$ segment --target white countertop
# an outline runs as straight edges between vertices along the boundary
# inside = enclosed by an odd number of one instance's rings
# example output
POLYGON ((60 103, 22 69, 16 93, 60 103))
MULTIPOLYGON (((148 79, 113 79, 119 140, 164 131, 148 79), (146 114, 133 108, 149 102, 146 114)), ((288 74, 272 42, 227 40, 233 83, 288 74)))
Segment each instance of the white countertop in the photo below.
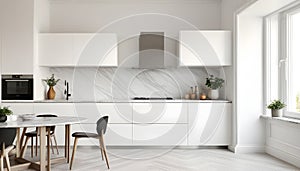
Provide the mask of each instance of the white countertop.
POLYGON ((56 100, 2 100, 1 103, 150 103, 148 102, 155 103, 231 103, 231 101, 225 100, 189 100, 183 99, 165 100, 140 100, 122 99, 110 99, 96 100, 70 100, 58 99, 56 100))

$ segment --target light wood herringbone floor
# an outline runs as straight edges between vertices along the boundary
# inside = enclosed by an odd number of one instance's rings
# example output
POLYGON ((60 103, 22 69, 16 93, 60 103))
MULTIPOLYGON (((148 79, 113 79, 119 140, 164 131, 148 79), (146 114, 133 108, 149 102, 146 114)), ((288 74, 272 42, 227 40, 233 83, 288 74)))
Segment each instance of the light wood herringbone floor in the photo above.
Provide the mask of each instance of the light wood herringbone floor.
MULTIPOLYGON (((224 149, 148 149, 141 149, 143 148, 135 149, 126 149, 108 148, 109 155, 108 153, 111 168, 110 171, 228 171, 295 171, 300 169, 266 154, 236 154, 224 149)), ((100 150, 96 148, 87 148, 85 147, 81 148, 79 147, 76 154, 73 169, 75 171, 84 171, 107 170, 105 162, 101 160, 100 150)), ((52 171, 64 171, 68 170, 69 164, 57 164, 52 166, 52 171)), ((64 154, 62 150, 60 154, 64 154)))

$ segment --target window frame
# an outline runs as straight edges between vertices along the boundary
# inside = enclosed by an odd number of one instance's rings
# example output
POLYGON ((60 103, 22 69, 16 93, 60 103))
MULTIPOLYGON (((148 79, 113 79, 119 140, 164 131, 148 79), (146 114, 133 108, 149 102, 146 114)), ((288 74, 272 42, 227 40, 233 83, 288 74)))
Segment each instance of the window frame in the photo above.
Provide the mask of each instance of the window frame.
MULTIPOLYGON (((291 37, 290 33, 291 27, 290 29, 291 17, 292 15, 300 12, 300 3, 291 7, 286 8, 275 12, 269 15, 264 18, 264 46, 265 44, 264 52, 265 56, 264 61, 265 65, 264 82, 264 96, 265 106, 275 99, 270 99, 273 97, 274 98, 274 92, 277 91, 275 97, 285 102, 285 104, 289 104, 288 101, 289 86, 288 86, 290 78, 288 72, 289 74, 290 61, 289 59, 290 55, 289 53, 291 48, 289 43, 291 37), (271 71, 272 65, 271 59, 273 54, 276 50, 272 49, 273 43, 271 40, 274 29, 278 35, 278 42, 276 42, 278 47, 277 53, 278 57, 278 75, 277 73, 278 78, 276 88, 277 88, 275 91, 271 81, 272 77, 271 71), (272 24, 272 17, 277 16, 277 23, 276 30, 272 24)), ((284 109, 284 117, 290 117, 300 119, 300 112, 294 112, 288 111, 286 106, 284 109)), ((268 114, 271 112, 265 108, 265 113, 268 114)))
MULTIPOLYGON (((280 86, 284 89, 281 93, 282 96, 284 101, 288 104, 289 104, 289 100, 288 95, 290 92, 290 86, 289 88, 291 78, 290 77, 289 72, 291 65, 291 59, 290 61, 291 53, 290 55, 291 50, 291 46, 290 44, 292 35, 291 34, 291 16, 300 12, 300 5, 296 6, 291 8, 283 12, 282 15, 281 28, 282 28, 280 32, 284 41, 281 42, 280 49, 283 51, 281 57, 286 59, 281 59, 286 61, 286 65, 285 69, 282 69, 283 80, 286 80, 281 83, 281 84, 285 84, 280 86)), ((296 112, 288 111, 288 107, 284 108, 284 116, 289 117, 296 118, 300 119, 300 112, 296 112)))

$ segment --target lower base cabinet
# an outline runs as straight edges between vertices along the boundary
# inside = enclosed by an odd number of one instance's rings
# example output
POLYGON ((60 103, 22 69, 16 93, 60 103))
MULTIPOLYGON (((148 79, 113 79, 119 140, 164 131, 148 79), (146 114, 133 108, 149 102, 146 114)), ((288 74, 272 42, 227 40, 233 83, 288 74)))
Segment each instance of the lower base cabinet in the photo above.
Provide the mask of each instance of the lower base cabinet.
MULTIPOLYGON (((231 143, 232 109, 232 103, 175 103, 164 105, 164 109, 161 118, 153 122, 146 120, 138 120, 144 122, 134 122, 133 117, 138 114, 134 112, 128 103, 119 104, 109 103, 82 103, 78 104, 66 103, 2 103, 3 106, 9 106, 15 114, 33 113, 38 114, 44 114, 53 113, 62 116, 79 116, 89 118, 86 122, 79 124, 71 125, 71 133, 79 131, 96 132, 96 122, 102 115, 107 114, 110 116, 107 131, 105 135, 105 143, 109 146, 196 146, 226 146, 231 143), (181 109, 180 115, 177 113, 176 117, 181 119, 174 119, 177 109, 181 109)), ((64 145, 65 137, 65 126, 57 126, 55 134, 59 145, 64 145)), ((97 139, 89 138, 91 139, 83 139, 79 140, 78 145, 91 146, 100 144, 97 139)), ((135 104, 135 107, 140 107, 138 111, 142 110, 145 104, 135 104)), ((154 107, 162 107, 159 104, 155 104, 154 107)), ((72 145, 74 140, 72 137, 71 143, 72 145)))
POLYGON ((158 146, 163 145, 161 146, 178 145, 187 145, 187 124, 133 124, 133 145, 143 145, 158 146))
POLYGON ((232 107, 231 103, 190 103, 189 106, 189 122, 188 141, 188 145, 195 146, 209 145, 210 146, 228 146, 231 142, 231 115, 232 107))

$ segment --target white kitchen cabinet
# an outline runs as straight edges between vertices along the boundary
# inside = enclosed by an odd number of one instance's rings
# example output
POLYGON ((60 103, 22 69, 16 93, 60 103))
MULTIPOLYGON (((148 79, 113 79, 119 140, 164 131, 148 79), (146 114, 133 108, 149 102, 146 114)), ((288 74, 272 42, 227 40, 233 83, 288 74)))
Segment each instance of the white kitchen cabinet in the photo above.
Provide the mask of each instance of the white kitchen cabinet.
POLYGON ((231 103, 190 103, 188 109, 189 107, 189 119, 188 142, 189 145, 229 145, 231 141, 231 125, 232 111, 232 107, 231 103))
POLYGON ((183 66, 228 66, 232 65, 232 41, 231 32, 229 31, 218 30, 202 31, 180 31, 180 65, 183 66))
POLYGON ((37 114, 55 114, 59 116, 75 116, 74 104, 70 103, 35 103, 34 106, 34 113, 37 114))
POLYGON ((187 104, 185 103, 152 103, 148 102, 150 103, 133 103, 133 122, 136 123, 187 123, 187 118, 188 114, 187 113, 187 104))
POLYGON ((4 102, 6 103, 1 103, 1 106, 8 106, 12 111, 14 115, 30 114, 34 113, 33 106, 33 104, 31 103, 8 103, 4 102))
POLYGON ((1 44, 1 58, 2 56, 1 66, 2 74, 33 74, 33 68, 34 46, 34 0, 0 0, 0 10, 1 44))
POLYGON ((108 124, 107 132, 106 133, 104 139, 105 137, 105 141, 106 145, 117 146, 125 146, 132 145, 132 140, 133 136, 132 133, 133 125, 131 124, 108 124))
POLYGON ((152 103, 133 103, 133 144, 136 145, 187 145, 187 121, 188 123, 187 115, 188 117, 187 104, 185 103, 152 103))
POLYGON ((42 66, 46 66, 48 65, 50 66, 67 65, 65 66, 75 64, 75 59, 73 59, 73 51, 72 53, 73 47, 72 48, 73 40, 73 35, 71 34, 66 34, 60 33, 62 34, 56 33, 58 34, 39 34, 39 48, 38 46, 39 52, 38 51, 39 64, 42 66))
POLYGON ((39 65, 42 66, 84 66, 88 67, 109 66, 118 66, 118 61, 117 38, 116 34, 108 33, 99 33, 95 34, 85 33, 40 33, 39 36, 39 65))
POLYGON ((109 123, 119 124, 122 123, 132 123, 132 104, 130 103, 98 103, 97 106, 98 112, 102 114, 103 115, 108 115, 109 117, 109 123))
POLYGON ((136 145, 164 145, 168 146, 172 145, 187 145, 187 128, 188 128, 187 124, 134 124, 133 127, 133 144, 136 145))

